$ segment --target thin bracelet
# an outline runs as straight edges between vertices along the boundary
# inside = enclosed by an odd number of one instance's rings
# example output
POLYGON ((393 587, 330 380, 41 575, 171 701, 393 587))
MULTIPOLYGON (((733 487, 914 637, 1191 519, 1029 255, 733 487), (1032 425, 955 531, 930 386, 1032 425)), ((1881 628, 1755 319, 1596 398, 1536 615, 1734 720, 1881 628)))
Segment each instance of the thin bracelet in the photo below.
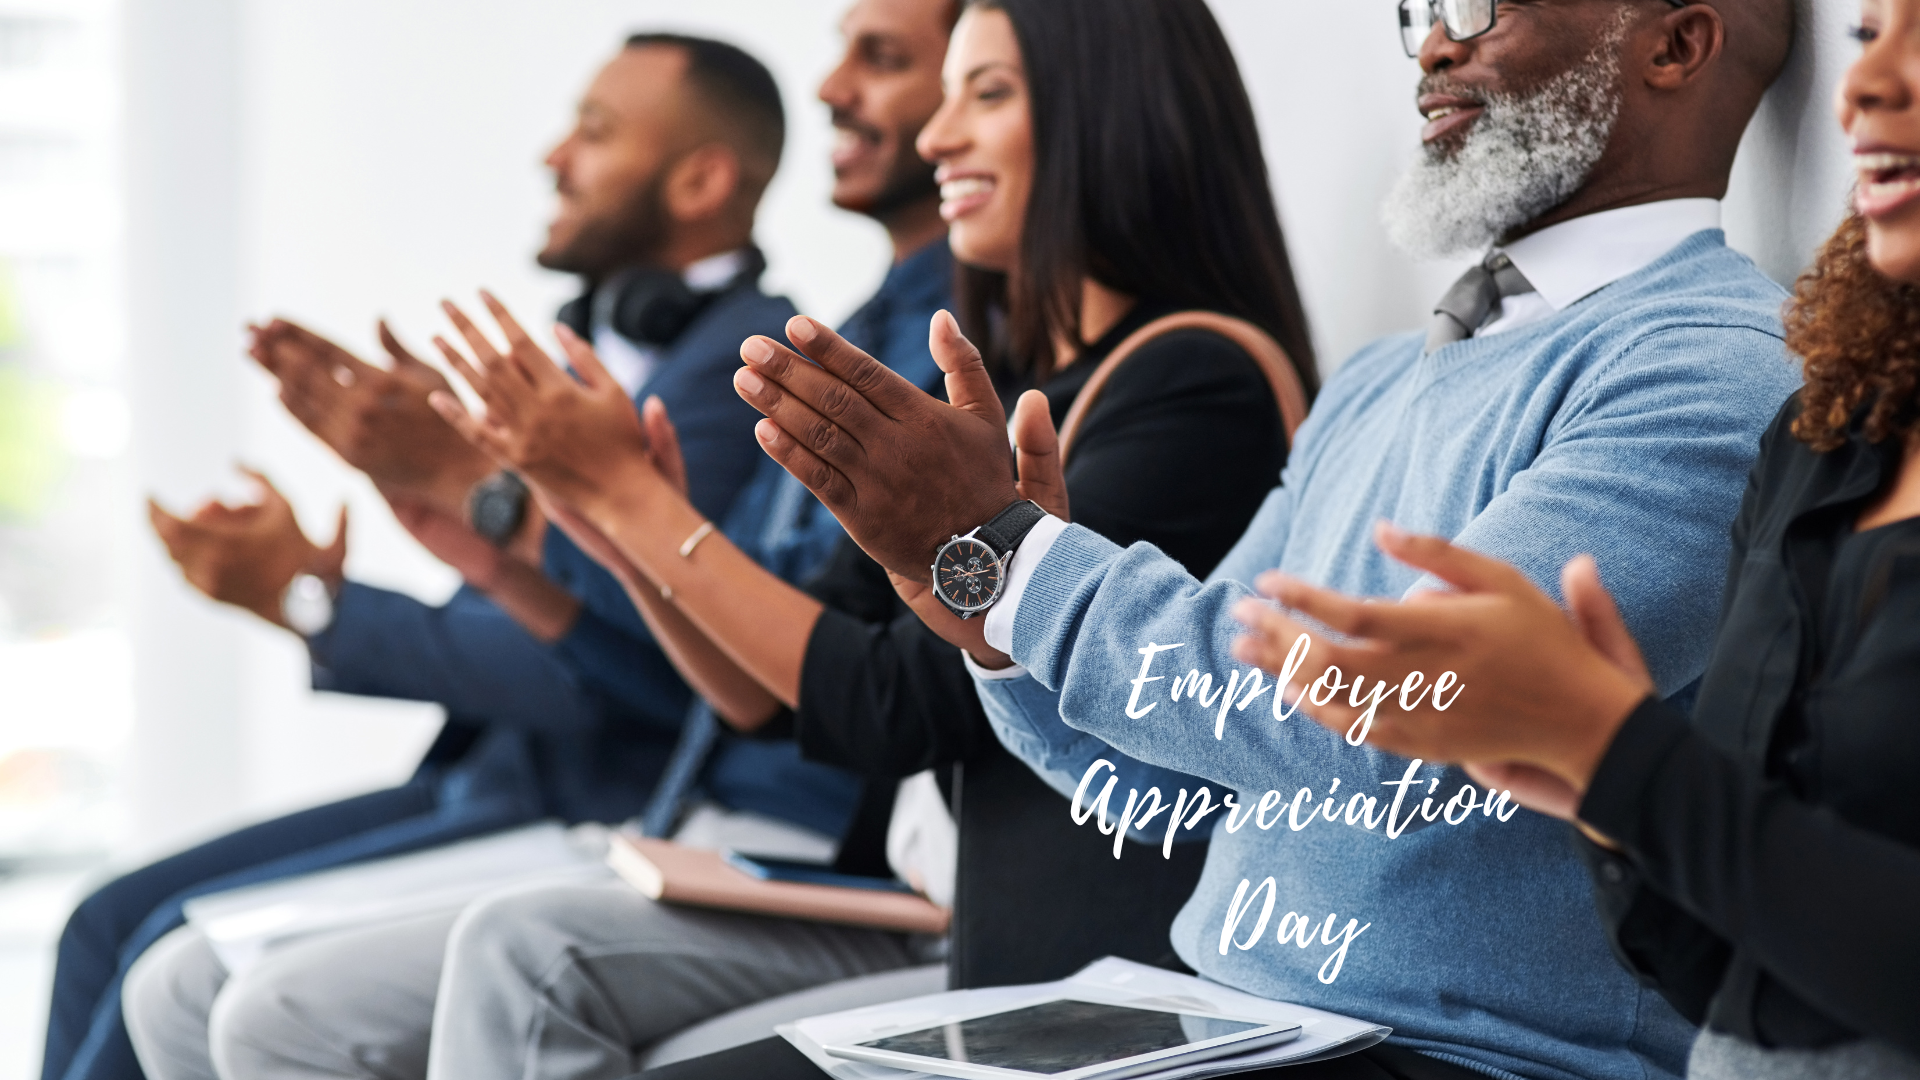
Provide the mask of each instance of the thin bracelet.
MULTIPOLYGON (((710 519, 702 523, 683 543, 678 550, 679 555, 684 559, 689 558, 702 541, 715 530, 715 525, 710 519)), ((670 585, 662 584, 659 589, 661 597, 666 600, 671 600, 674 595, 670 585)))
POLYGON ((715 531, 715 524, 709 520, 702 523, 683 543, 677 551, 683 559, 690 558, 693 552, 705 538, 715 531))

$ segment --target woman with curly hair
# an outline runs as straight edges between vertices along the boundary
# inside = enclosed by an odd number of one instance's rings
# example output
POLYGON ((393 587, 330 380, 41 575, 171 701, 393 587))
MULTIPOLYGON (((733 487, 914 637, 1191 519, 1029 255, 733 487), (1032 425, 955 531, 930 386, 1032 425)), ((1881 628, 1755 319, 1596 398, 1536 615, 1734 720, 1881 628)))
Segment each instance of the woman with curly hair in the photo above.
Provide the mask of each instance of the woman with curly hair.
MULTIPOLYGON (((1273 574, 1261 586, 1282 608, 1249 601, 1238 615, 1250 628, 1238 656, 1278 673, 1308 617, 1347 636, 1337 643, 1315 637, 1301 685, 1327 665, 1392 684, 1415 672, 1453 672, 1464 688, 1447 707, 1379 708, 1370 741, 1394 754, 1463 763, 1478 782, 1580 827, 1600 909, 1621 960, 1703 1027, 1687 1073, 1692 1078, 1920 1078, 1920 802, 1913 789, 1920 772, 1920 0, 1864 0, 1860 57, 1846 77, 1838 105, 1859 172, 1855 209, 1801 280, 1785 318, 1789 347, 1804 361, 1805 381, 1766 434, 1736 522, 1718 637, 1689 716, 1655 697, 1645 663, 1587 556, 1565 568, 1566 612, 1510 567, 1445 543, 1380 526, 1382 549, 1454 587, 1395 605, 1361 602, 1273 574)), ((1343 732, 1362 714, 1338 696, 1313 719, 1343 732)))

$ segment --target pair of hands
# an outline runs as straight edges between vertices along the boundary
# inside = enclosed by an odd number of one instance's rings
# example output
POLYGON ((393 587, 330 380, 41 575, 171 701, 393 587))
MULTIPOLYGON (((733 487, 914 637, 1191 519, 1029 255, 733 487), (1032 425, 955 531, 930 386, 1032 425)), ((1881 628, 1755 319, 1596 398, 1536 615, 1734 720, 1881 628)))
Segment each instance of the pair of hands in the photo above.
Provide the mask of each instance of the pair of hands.
MULTIPOLYGON (((1329 665, 1393 686, 1415 670, 1432 679, 1445 670, 1457 674, 1462 689, 1445 710, 1436 709, 1430 693, 1409 713, 1391 696, 1376 712, 1368 742, 1400 756, 1463 764, 1470 775, 1489 788, 1510 790, 1522 806, 1577 823, 1578 804, 1614 736, 1633 709, 1655 690, 1654 682, 1590 555, 1577 557, 1562 569, 1562 587, 1568 606, 1564 611, 1514 567, 1435 537, 1410 535, 1384 522, 1376 527, 1376 542, 1387 555, 1443 580, 1453 591, 1420 591, 1399 602, 1352 598, 1273 571, 1261 576, 1255 586, 1279 606, 1248 598, 1233 611, 1249 632, 1235 646, 1235 658, 1278 674, 1299 634, 1313 634, 1308 668, 1294 677, 1309 679, 1329 665), (1318 628, 1328 628, 1345 638, 1335 641, 1318 628), (1310 628, 1295 613, 1320 624, 1310 628)), ((1343 733, 1364 711, 1337 693, 1327 705, 1310 705, 1313 720, 1343 733)), ((1295 698, 1306 688, 1297 684, 1284 690, 1295 698)))
POLYGON ((492 463, 442 420, 427 402, 431 393, 452 389, 444 375, 411 353, 383 320, 377 324, 379 340, 390 361, 386 369, 367 363, 333 342, 297 324, 277 318, 264 325, 249 326, 249 354, 278 381, 281 400, 291 414, 350 465, 367 474, 386 497, 421 504, 456 518, 464 515, 464 500, 470 487, 493 471, 492 463))
POLYGON ((1008 666, 1013 660, 985 643, 984 619, 960 620, 932 593, 930 568, 941 543, 984 524, 1018 498, 1029 499, 1057 517, 1071 519, 1057 437, 1044 393, 1028 390, 1016 404, 1010 445, 1007 417, 978 350, 961 332, 951 313, 941 311, 930 321, 929 351, 944 374, 948 403, 936 400, 814 319, 798 315, 786 325, 791 348, 764 336, 747 339, 741 349, 748 366, 735 374, 736 391, 769 418, 755 428, 764 449, 815 494, 870 556, 886 568, 898 594, 932 630, 991 669, 1008 666))
POLYGON ((571 365, 572 375, 555 364, 498 299, 483 291, 480 298, 499 328, 506 345, 500 349, 458 306, 445 301, 442 308, 471 352, 472 360, 442 336, 433 339, 436 347, 487 408, 479 417, 468 412, 448 386, 430 394, 430 407, 469 444, 503 467, 513 469, 529 484, 548 519, 593 558, 629 586, 646 581, 648 576, 612 542, 595 519, 619 511, 624 498, 651 484, 685 498, 689 486, 678 438, 664 404, 655 396, 639 412, 587 343, 565 325, 556 326, 556 335, 571 365))
POLYGON ((316 574, 335 588, 343 581, 348 515, 342 506, 332 543, 323 548, 311 542, 302 531, 289 503, 264 475, 243 467, 239 470, 257 486, 255 501, 231 504, 209 499, 185 517, 176 516, 149 498, 147 511, 154 530, 191 585, 213 599, 242 608, 276 625, 286 626, 280 601, 290 581, 301 572, 316 574))
POLYGON ((377 325, 378 338, 390 364, 385 369, 368 363, 328 339, 287 320, 250 327, 249 354, 279 382, 281 400, 291 414, 349 464, 368 475, 402 524, 421 544, 479 588, 488 589, 505 571, 507 558, 538 564, 539 529, 530 527, 504 552, 473 532, 467 523, 465 499, 473 486, 495 469, 490 459, 445 422, 429 403, 430 395, 453 389, 444 375, 406 349, 383 319, 377 325))

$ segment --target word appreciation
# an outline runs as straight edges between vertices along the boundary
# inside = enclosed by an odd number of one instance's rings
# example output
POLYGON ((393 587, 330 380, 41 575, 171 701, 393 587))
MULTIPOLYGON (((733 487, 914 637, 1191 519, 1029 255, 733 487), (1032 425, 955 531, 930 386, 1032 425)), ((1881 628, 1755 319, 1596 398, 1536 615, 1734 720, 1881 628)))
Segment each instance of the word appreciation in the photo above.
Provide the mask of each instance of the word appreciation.
POLYGON ((1383 797, 1361 791, 1339 798, 1340 778, 1333 778, 1324 800, 1318 799, 1311 787, 1302 787, 1289 799, 1279 790, 1268 789, 1257 801, 1244 804, 1230 791, 1215 805, 1210 788, 1203 785, 1190 795, 1183 786, 1169 805, 1156 784, 1143 794, 1131 787, 1119 817, 1109 824, 1112 799, 1119 779, 1117 768, 1105 757, 1090 763, 1075 791, 1069 811, 1077 826, 1093 818, 1102 835, 1114 835, 1114 858, 1120 858, 1125 837, 1130 830, 1145 835, 1145 828, 1164 812, 1168 812, 1162 848, 1167 859, 1180 829, 1193 830, 1214 810, 1225 810, 1224 829, 1231 835, 1251 822, 1264 832, 1282 824, 1295 833, 1322 821, 1373 830, 1383 827, 1387 839, 1398 839, 1413 823, 1460 825, 1477 813, 1507 823, 1519 809, 1508 791, 1482 790, 1464 781, 1446 800, 1435 802, 1442 776, 1418 777, 1423 759, 1411 759, 1401 779, 1380 783, 1395 790, 1390 803, 1382 804, 1383 797), (1111 773, 1097 795, 1088 801, 1088 791, 1103 769, 1111 773), (1402 815, 1401 810, 1424 783, 1428 792, 1402 815))

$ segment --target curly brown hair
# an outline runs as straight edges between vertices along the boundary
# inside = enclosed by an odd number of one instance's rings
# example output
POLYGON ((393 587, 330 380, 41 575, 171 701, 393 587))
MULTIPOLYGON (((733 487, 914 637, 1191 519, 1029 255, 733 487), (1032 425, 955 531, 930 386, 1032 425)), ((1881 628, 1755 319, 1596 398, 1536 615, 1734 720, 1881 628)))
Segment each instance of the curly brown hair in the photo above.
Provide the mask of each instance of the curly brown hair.
POLYGON ((1818 451, 1829 451, 1844 443, 1852 417, 1866 406, 1864 431, 1870 442, 1906 437, 1920 426, 1920 413, 1916 412, 1916 385, 1920 385, 1920 287, 1890 279, 1870 265, 1865 221, 1851 213, 1821 250, 1811 268, 1799 280, 1785 314, 1787 347, 1803 360, 1805 376, 1801 411, 1792 428, 1795 435, 1818 451))

